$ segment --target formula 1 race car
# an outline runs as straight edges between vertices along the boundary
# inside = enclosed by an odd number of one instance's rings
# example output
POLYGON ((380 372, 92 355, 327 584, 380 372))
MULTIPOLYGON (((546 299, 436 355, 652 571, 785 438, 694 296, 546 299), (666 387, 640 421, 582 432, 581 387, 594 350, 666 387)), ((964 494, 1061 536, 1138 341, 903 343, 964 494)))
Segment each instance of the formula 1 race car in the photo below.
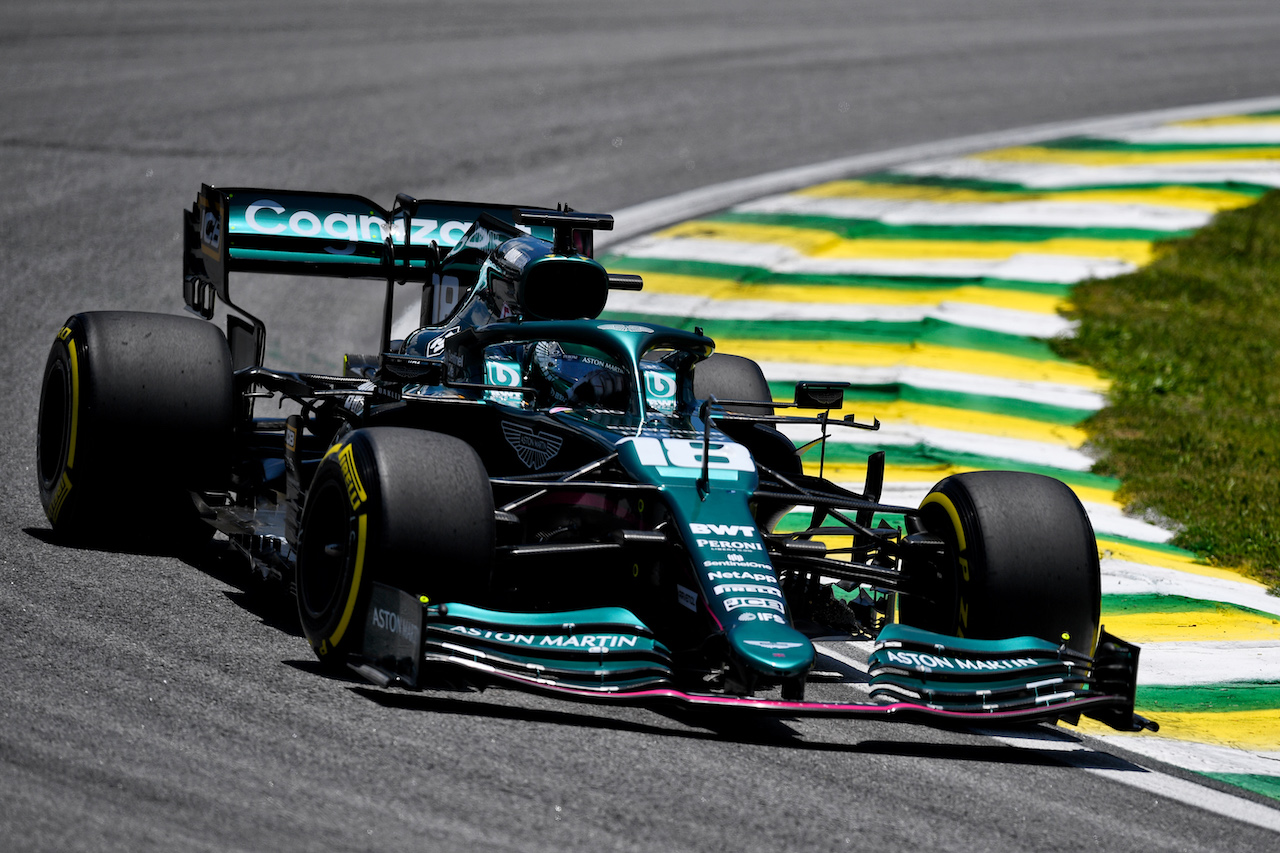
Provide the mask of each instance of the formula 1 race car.
POLYGON ((801 453, 822 449, 831 430, 876 430, 879 422, 838 415, 846 391, 840 383, 797 383, 793 401, 775 402, 756 363, 717 352, 704 332, 598 319, 611 289, 640 290, 640 277, 608 273, 592 256, 593 232, 613 227, 610 215, 400 197, 389 211, 359 196, 205 186, 184 220, 184 298, 194 317, 118 312, 77 313, 58 331, 44 373, 37 435, 40 496, 56 536, 125 547, 193 547, 218 531, 254 570, 294 591, 301 627, 320 661, 383 686, 420 690, 444 677, 476 686, 502 685, 594 702, 725 707, 785 715, 893 717, 969 722, 1073 720, 1083 713, 1124 730, 1155 726, 1132 712, 1139 650, 1101 630, 1099 560, 1091 525, 1074 493, 1057 480, 1020 472, 973 472, 947 477, 915 508, 880 503, 885 455, 871 455, 860 494, 804 472, 801 453), (343 376, 290 372, 265 367, 266 326, 230 298, 232 271, 371 278, 387 283, 380 353, 345 356, 343 376), (852 702, 805 702, 806 683, 818 679, 814 637, 874 639, 852 702), (422 288, 419 329, 392 341, 393 293, 405 282, 422 288), (254 416, 263 397, 288 406, 274 417, 254 416), (798 448, 782 427, 811 430, 814 440, 798 448), (220 301, 227 317, 226 333, 210 322, 220 301))

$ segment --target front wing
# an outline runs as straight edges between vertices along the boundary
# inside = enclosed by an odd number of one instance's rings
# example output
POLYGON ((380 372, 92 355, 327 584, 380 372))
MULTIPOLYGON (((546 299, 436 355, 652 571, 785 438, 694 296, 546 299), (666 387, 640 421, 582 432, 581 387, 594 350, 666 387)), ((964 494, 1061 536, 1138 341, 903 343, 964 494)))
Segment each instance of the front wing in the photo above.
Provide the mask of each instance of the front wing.
POLYGON ((789 717, 836 717, 894 719, 958 725, 1074 721, 1083 713, 1120 730, 1158 729, 1156 724, 1133 713, 1138 649, 1103 632, 1093 659, 1033 638, 993 641, 964 640, 891 624, 881 631, 870 664, 869 700, 856 702, 796 701, 679 689, 674 680, 670 653, 633 614, 619 607, 555 613, 508 613, 459 604, 430 605, 399 590, 377 584, 366 622, 364 654, 350 665, 354 672, 377 686, 421 690, 428 670, 480 687, 507 687, 573 701, 645 707, 679 706, 789 717))

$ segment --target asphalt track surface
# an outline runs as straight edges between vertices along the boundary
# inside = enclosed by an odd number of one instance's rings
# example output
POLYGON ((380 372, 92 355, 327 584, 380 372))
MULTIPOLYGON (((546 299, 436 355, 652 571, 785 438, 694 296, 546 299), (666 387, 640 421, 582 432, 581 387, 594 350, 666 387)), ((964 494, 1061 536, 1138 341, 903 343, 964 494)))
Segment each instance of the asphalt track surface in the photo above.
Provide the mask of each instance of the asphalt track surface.
MULTIPOLYGON (((9 3, 0 13, 0 294, 0 339, 12 387, 5 397, 0 478, 0 847, 6 850, 691 849, 1263 850, 1275 846, 1275 834, 1067 765, 1051 751, 1021 750, 979 734, 886 723, 673 718, 646 711, 573 706, 505 692, 394 697, 319 675, 285 608, 226 561, 77 550, 51 544, 36 494, 33 447, 39 376, 52 335, 70 312, 95 309, 180 310, 179 216, 202 182, 353 191, 388 203, 396 192, 610 210, 711 183, 844 156, 1008 127, 1280 93, 1280 10, 1272 0, 1081 2, 706 2, 696 3, 9 3)), ((377 336, 377 296, 360 285, 287 286, 269 279, 239 286, 245 301, 263 308, 284 366, 332 368, 336 352, 367 350, 377 336)), ((1117 759, 1090 752, 1083 762, 1139 774, 1117 759)), ((119 506, 123 520, 146 525, 147 507, 119 506)))

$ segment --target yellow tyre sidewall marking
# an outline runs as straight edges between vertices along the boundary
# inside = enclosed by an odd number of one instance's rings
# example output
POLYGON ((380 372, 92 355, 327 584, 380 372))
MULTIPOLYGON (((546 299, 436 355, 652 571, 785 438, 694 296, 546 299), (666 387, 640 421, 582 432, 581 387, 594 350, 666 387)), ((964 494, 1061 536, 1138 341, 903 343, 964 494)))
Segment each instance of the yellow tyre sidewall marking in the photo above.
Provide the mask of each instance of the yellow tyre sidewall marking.
POLYGON ((69 337, 66 341, 68 349, 71 371, 71 422, 69 443, 66 468, 73 468, 77 444, 78 430, 79 396, 78 363, 77 348, 73 339, 69 337))
POLYGON ((57 336, 67 349, 70 372, 71 399, 70 404, 70 431, 66 458, 61 476, 53 496, 46 510, 46 514, 51 523, 56 523, 72 488, 72 482, 69 475, 74 464, 78 434, 79 394, 78 364, 77 347, 70 328, 64 326, 57 336))
POLYGON ((360 592, 367 537, 367 514, 363 513, 357 516, 357 537, 355 562, 349 592, 342 616, 333 633, 326 642, 322 643, 322 647, 334 648, 339 644, 347 629, 355 609, 356 601, 360 592))
POLYGON ((931 492, 922 501, 921 508, 931 504, 936 504, 944 510, 950 519, 957 537, 958 552, 957 558, 961 571, 962 583, 959 592, 959 613, 960 623, 958 636, 964 637, 968 626, 968 602, 966 598, 967 585, 970 581, 970 572, 967 556, 967 542, 958 511, 953 502, 945 495, 939 492, 931 492))

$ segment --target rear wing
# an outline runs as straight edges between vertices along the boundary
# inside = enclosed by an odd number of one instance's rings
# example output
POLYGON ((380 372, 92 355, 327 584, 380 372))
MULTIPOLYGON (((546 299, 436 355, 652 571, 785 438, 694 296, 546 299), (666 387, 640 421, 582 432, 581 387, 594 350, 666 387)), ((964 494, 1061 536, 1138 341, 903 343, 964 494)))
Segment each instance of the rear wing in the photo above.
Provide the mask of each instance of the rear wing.
POLYGON ((482 203, 416 199, 401 193, 390 211, 358 195, 257 188, 217 188, 204 184, 191 210, 184 211, 183 297, 189 309, 209 320, 214 314, 215 297, 250 320, 228 317, 228 335, 240 366, 261 362, 265 347, 265 326, 230 299, 229 274, 247 272, 386 280, 388 293, 384 324, 384 349, 390 334, 391 289, 394 282, 429 281, 443 250, 453 247, 483 213, 549 241, 555 237, 551 225, 517 225, 517 206, 482 203))
POLYGON ((390 212, 363 196, 270 189, 244 188, 215 188, 205 184, 190 211, 184 211, 184 278, 190 306, 199 312, 211 295, 198 291, 203 285, 230 305, 228 278, 233 271, 407 281, 427 281, 440 248, 451 249, 483 213, 550 241, 554 233, 549 226, 516 226, 516 206, 453 201, 421 200, 401 195, 390 212))

